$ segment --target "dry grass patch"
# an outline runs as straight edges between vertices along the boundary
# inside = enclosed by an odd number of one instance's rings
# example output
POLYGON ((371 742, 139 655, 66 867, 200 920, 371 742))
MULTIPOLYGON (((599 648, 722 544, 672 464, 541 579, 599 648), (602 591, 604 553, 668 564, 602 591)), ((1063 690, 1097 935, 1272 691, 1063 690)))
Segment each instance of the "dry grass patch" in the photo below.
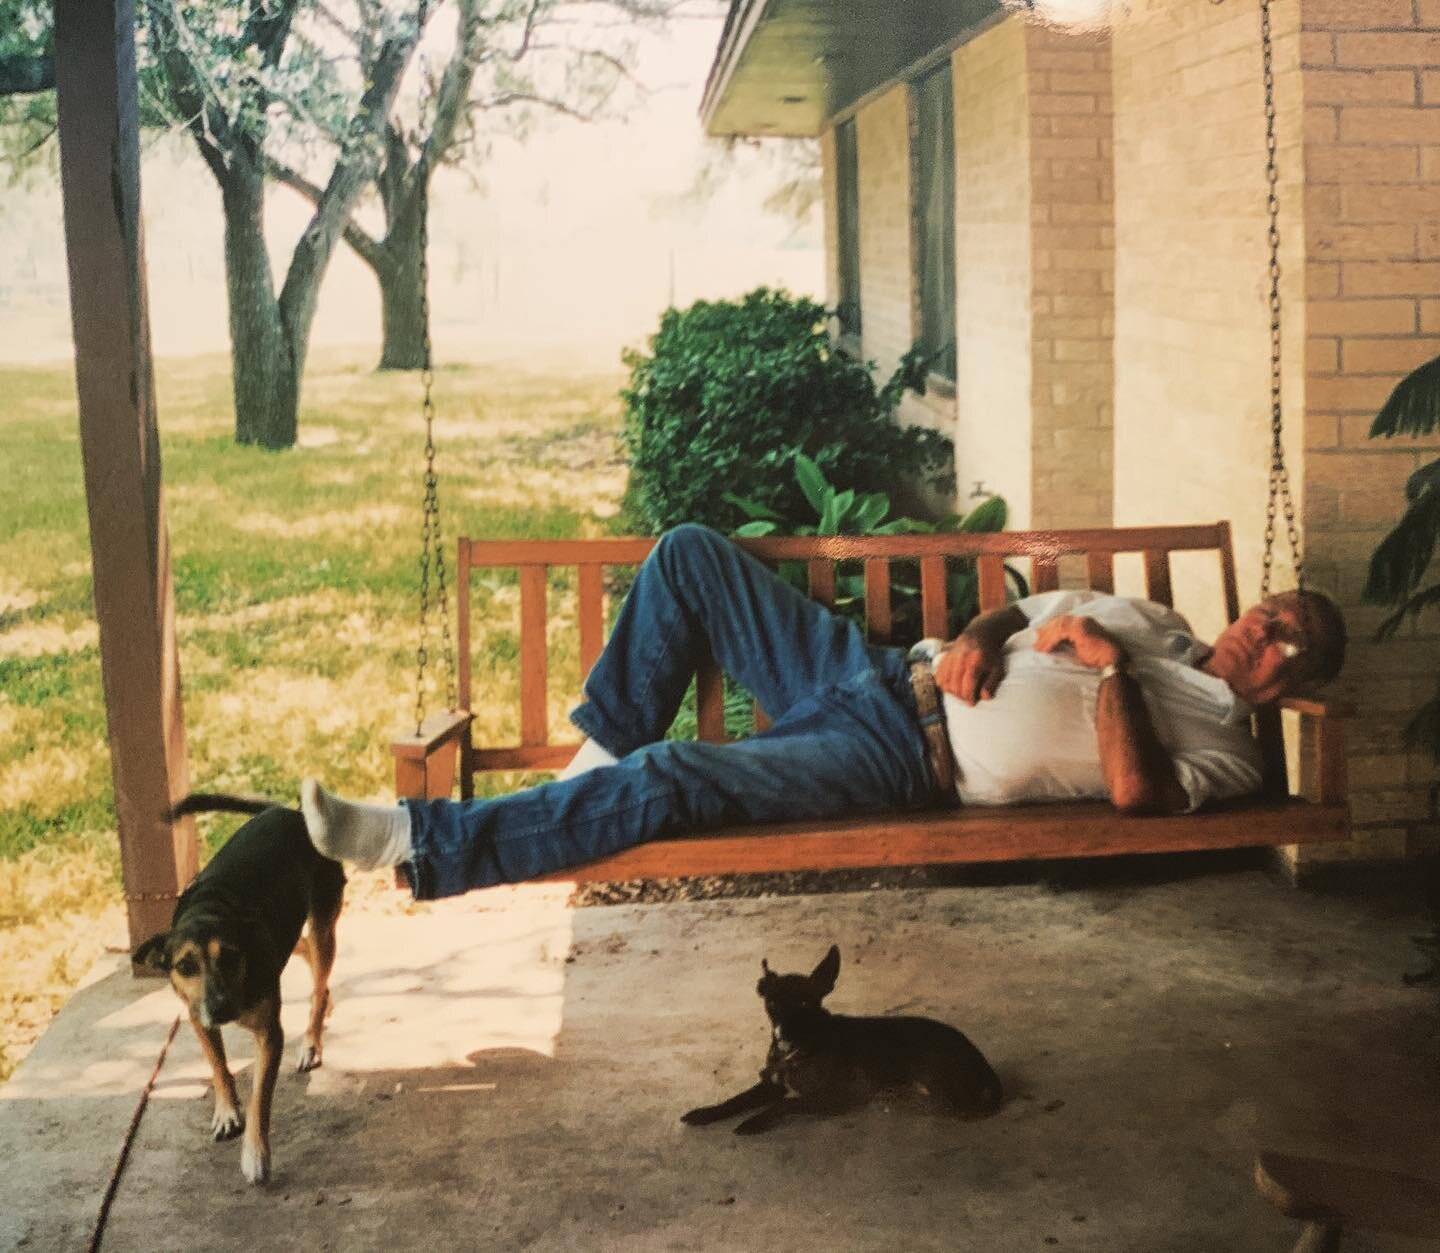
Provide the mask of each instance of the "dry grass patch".
MULTIPOLYGON (((292 797, 302 776, 313 773, 349 795, 392 797, 390 742, 413 718, 423 431, 415 374, 375 374, 368 355, 321 349, 310 357, 297 448, 282 455, 234 446, 228 360, 223 355, 158 363, 157 382, 191 778, 195 787, 292 797)), ((7 403, 0 420, 14 476, 0 506, 0 833, 0 1081, 96 956, 125 940, 90 582, 88 532, 69 366, 0 372, 7 403)), ((625 482, 618 454, 620 373, 567 375, 551 366, 528 370, 487 363, 443 368, 436 375, 438 465, 444 537, 601 534, 625 482)), ((518 735, 514 591, 500 583, 477 590, 474 665, 480 734, 488 739, 518 735)), ((415 910, 384 874, 353 880, 350 910, 415 910)), ((578 686, 578 644, 567 642, 556 676, 570 691, 578 686)), ((205 848, 226 837, 239 821, 215 816, 199 821, 205 848)), ((550 711, 556 734, 564 734, 564 697, 550 711)))

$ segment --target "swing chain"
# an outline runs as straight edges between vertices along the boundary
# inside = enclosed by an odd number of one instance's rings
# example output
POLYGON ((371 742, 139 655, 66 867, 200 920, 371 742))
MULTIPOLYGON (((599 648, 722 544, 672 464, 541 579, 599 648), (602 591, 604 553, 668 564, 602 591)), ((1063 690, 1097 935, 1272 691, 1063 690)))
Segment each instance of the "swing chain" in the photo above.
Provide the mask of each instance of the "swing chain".
MULTIPOLYGON (((423 146, 416 166, 419 249, 418 269, 419 307, 423 338, 422 391, 422 415, 425 426, 425 467, 420 573, 419 640, 417 648, 416 704, 415 709, 416 734, 420 735, 424 717, 425 695, 425 673, 428 663, 427 626, 432 559, 437 580, 437 603, 441 626, 441 659, 445 670, 447 709, 454 711, 457 703, 456 681, 450 627, 449 604, 435 460, 434 426, 435 408, 433 398, 434 376, 428 288, 428 208, 429 153, 423 146)), ((427 61, 421 54, 421 133, 431 95, 427 61)), ((425 5, 421 7, 422 35, 425 5)))
POLYGON ((1283 446, 1282 377, 1282 311, 1280 289, 1281 278, 1275 88, 1271 18, 1271 0, 1260 0, 1266 131, 1266 164, 1269 261, 1270 361, 1270 417, 1271 441, 1268 495, 1265 520, 1261 589, 1262 599, 1270 595, 1278 512, 1283 512, 1297 586, 1303 588, 1303 558, 1283 446))

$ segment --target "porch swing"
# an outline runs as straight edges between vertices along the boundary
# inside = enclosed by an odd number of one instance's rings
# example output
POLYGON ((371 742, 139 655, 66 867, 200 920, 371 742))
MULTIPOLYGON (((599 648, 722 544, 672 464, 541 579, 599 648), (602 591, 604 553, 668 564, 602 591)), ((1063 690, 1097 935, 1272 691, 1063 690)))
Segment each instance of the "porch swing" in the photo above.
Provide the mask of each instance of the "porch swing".
MULTIPOLYGON (((836 820, 751 825, 647 843, 552 877, 575 882, 766 872, 1085 857, 1340 841, 1349 837, 1342 709, 1318 700, 1292 697, 1256 714, 1255 729, 1265 767, 1261 794, 1192 814, 1165 817, 1122 814, 1105 801, 974 807, 836 820), (1313 767, 1303 772, 1310 796, 1292 794, 1287 775, 1282 709, 1313 726, 1313 767)), ((419 799, 450 797, 458 776, 461 798, 471 798, 477 772, 556 770, 567 764, 577 745, 550 742, 547 625, 552 570, 573 570, 582 683, 604 646, 606 569, 640 564, 656 542, 650 538, 511 540, 458 539, 456 554, 458 668, 450 657, 449 618, 434 461, 432 383, 428 320, 422 409, 427 433, 415 730, 393 742, 397 796, 419 799), (519 743, 476 744, 472 720, 470 582, 475 569, 515 570, 519 587, 519 743), (436 568, 449 707, 425 717, 426 634, 431 563, 436 568)), ((947 561, 974 562, 981 612, 1005 606, 1007 563, 1028 561, 1034 592, 1058 589, 1061 558, 1083 560, 1088 588, 1113 593, 1117 554, 1139 555, 1148 599, 1172 606, 1171 553, 1213 553, 1227 623, 1240 614, 1230 524, 1223 521, 1205 525, 848 537, 768 537, 736 541, 764 562, 803 561, 812 598, 833 605, 839 562, 860 563, 864 571, 866 631, 875 643, 891 639, 891 564, 900 560, 920 569, 922 632, 929 637, 948 634, 947 561)), ((1303 562, 1283 450, 1277 172, 1270 0, 1261 0, 1266 132, 1270 334, 1270 465, 1261 594, 1269 595, 1278 518, 1284 518, 1297 584, 1303 586, 1303 562)), ((722 677, 711 659, 702 660, 696 676, 698 738, 725 742, 722 677)))

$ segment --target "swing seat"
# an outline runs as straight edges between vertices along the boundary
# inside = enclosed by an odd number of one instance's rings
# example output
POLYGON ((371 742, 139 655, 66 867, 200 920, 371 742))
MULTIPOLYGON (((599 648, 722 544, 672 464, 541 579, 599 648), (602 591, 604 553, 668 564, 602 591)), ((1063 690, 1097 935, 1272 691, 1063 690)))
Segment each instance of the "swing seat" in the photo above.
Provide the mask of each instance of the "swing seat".
MULTIPOLYGON (((1316 699, 1291 698, 1280 706, 1299 717, 1312 760, 1301 772, 1305 795, 1291 793, 1280 709, 1265 710, 1254 719, 1265 767, 1265 790, 1256 797, 1180 816, 1125 816, 1104 802, 971 807, 824 821, 754 825, 647 843, 553 877, 574 882, 768 872, 1086 857, 1341 841, 1349 836, 1343 708, 1316 699)), ((550 603, 573 587, 573 600, 557 616, 578 623, 580 675, 588 674, 604 643, 606 568, 639 565, 653 546, 654 539, 489 540, 459 539, 457 570, 458 710, 432 716, 416 733, 393 743, 398 796, 430 799, 450 795, 457 780, 462 798, 472 797, 477 772, 560 770, 575 752, 575 742, 554 744, 548 736, 552 698, 579 699, 580 692, 551 693, 550 603), (476 744, 472 716, 470 590, 474 570, 514 570, 518 575, 519 743, 476 744)), ((1118 559, 1139 563, 1148 599, 1172 605, 1171 555, 1191 552, 1213 567, 1227 622, 1240 613, 1229 523, 1168 527, 851 537, 771 537, 738 541, 762 561, 804 561, 813 598, 834 604, 838 563, 863 566, 867 635, 876 643, 890 640, 892 627, 892 564, 903 562, 911 579, 918 566, 923 635, 948 635, 947 562, 974 562, 982 612, 1006 604, 1006 562, 1028 571, 1033 592, 1057 589, 1065 562, 1066 583, 1113 593, 1118 559)), ((715 742, 725 741, 722 677, 707 658, 696 671, 698 737, 715 742)))

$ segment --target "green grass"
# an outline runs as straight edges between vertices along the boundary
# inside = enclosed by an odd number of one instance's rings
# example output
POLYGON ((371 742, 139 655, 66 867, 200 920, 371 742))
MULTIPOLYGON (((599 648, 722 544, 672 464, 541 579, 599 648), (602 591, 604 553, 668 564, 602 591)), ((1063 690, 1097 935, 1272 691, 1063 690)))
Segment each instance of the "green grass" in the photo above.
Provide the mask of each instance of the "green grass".
MULTIPOLYGON (((319 352, 307 373, 297 448, 276 454, 233 443, 227 359, 212 357, 159 362, 157 390, 191 774, 193 784, 288 796, 307 772, 358 795, 384 795, 390 788, 389 740, 413 709, 424 436, 417 375, 374 373, 360 354, 319 352)), ((0 862, 43 847, 88 850, 118 875, 83 476, 71 370, 60 368, 0 368, 7 489, 0 508, 0 862)), ((453 539, 461 533, 499 537, 553 537, 602 533, 619 499, 624 469, 617 462, 619 374, 579 375, 491 365, 449 365, 436 376, 437 440, 443 530, 453 585, 453 539)), ((500 625, 478 645, 477 675, 514 659, 514 630, 500 625)), ((506 579, 480 586, 475 604, 505 593, 506 579)))
MULTIPOLYGON (((393 796, 389 740, 413 718, 424 436, 417 375, 374 373, 368 355, 320 352, 311 358, 300 419, 301 445, 281 454, 234 445, 227 359, 218 356, 158 363, 157 391, 190 775, 194 787, 292 797, 306 773, 357 796, 393 796)), ((73 374, 65 368, 0 368, 0 438, 7 474, 0 506, 0 950, 0 1084, 105 945, 125 943, 118 851, 73 374)), ((624 486, 617 450, 621 373, 590 375, 491 365, 456 365, 437 371, 437 442, 443 532, 452 580, 456 536, 554 537, 605 533, 624 486)), ((514 577, 478 573, 475 582, 477 719, 488 736, 514 730, 518 666, 514 577)), ((563 625, 553 654, 556 678, 578 688, 578 645, 563 625)), ((199 818, 202 860, 234 830, 234 816, 199 818)), ((488 795, 536 778, 510 775, 483 779, 478 790, 488 795)), ((559 734, 566 697, 557 694, 551 722, 559 734)))

